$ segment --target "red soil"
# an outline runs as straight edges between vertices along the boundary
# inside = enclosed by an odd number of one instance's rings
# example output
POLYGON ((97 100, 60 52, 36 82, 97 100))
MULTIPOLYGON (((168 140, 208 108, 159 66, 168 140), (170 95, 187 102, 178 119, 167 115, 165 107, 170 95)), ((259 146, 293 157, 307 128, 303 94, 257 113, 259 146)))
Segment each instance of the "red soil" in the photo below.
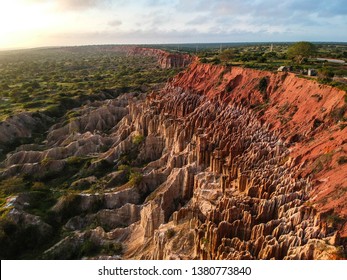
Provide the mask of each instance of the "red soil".
MULTIPOLYGON (((347 105, 344 100, 345 92, 336 88, 320 84, 315 81, 297 77, 291 73, 275 73, 238 67, 228 67, 203 64, 195 61, 187 70, 179 75, 172 81, 173 85, 187 90, 206 95, 210 98, 221 102, 238 103, 257 111, 261 122, 270 123, 271 129, 280 135, 283 140, 290 145, 291 157, 295 158, 297 163, 301 168, 300 176, 308 176, 312 177, 313 187, 311 193, 311 197, 315 207, 322 213, 333 213, 346 220, 347 216, 347 164, 338 163, 339 158, 347 156, 347 127, 343 119, 347 117, 347 105), (264 76, 267 80, 266 91, 259 91, 259 82, 264 76)), ((341 232, 341 236, 347 236, 347 223, 345 223, 341 232)))

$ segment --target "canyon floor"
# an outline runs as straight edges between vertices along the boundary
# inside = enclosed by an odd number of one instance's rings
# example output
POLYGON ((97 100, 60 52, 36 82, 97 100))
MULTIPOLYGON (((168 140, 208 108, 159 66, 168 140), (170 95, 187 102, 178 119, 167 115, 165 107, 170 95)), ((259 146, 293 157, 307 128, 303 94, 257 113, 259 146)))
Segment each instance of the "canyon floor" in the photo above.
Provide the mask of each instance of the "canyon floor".
POLYGON ((166 82, 141 90, 134 90, 93 100, 87 100, 67 111, 53 122, 51 117, 42 112, 21 112, 0 122, 0 143, 5 147, 18 138, 28 138, 40 127, 47 126, 40 141, 26 143, 6 152, 0 166, 1 192, 3 199, 1 206, 0 242, 2 258, 73 259, 244 259, 345 259, 347 247, 347 121, 347 92, 287 73, 275 73, 238 67, 206 64, 186 55, 172 54, 157 50, 125 47, 116 50, 134 58, 146 56, 154 57, 160 69, 185 68, 166 82))

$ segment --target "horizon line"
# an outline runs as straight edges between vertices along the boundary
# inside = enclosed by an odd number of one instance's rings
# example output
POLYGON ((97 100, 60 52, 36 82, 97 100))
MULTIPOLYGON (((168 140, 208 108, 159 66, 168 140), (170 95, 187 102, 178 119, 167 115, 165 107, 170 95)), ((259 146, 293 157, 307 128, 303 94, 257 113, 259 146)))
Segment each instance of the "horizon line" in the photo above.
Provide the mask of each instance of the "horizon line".
MULTIPOLYGON (((294 41, 240 41, 232 42, 228 41, 222 42, 208 42, 204 43, 200 42, 168 43, 111 43, 101 44, 103 43, 97 44, 85 44, 77 45, 79 44, 63 45, 51 45, 31 47, 5 48, 0 48, 0 52, 13 51, 33 50, 44 49, 62 48, 77 47, 100 46, 160 46, 175 45, 179 46, 190 45, 202 45, 225 44, 280 44, 284 44, 288 43, 288 44, 302 41, 306 40, 296 40, 294 41)), ((338 44, 347 44, 347 41, 306 41, 316 44, 321 44, 319 43, 327 44, 331 43, 338 44)))

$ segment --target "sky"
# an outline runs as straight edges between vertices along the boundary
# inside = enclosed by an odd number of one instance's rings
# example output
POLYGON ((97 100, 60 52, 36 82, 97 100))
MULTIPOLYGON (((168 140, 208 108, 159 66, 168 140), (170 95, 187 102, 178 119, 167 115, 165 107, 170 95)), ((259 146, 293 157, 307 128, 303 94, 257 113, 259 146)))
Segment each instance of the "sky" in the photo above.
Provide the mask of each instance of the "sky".
POLYGON ((166 43, 258 42, 301 41, 324 41, 347 42, 347 0, 133 0, 0 0, 0 49, 25 48, 33 47, 102 44, 143 44, 166 43))

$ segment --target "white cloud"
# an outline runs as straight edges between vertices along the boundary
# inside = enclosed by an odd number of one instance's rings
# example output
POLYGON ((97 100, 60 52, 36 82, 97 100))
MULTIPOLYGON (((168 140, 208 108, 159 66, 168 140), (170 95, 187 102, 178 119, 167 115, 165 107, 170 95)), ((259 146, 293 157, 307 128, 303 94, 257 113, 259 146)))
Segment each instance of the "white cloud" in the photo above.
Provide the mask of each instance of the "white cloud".
MULTIPOLYGON (((176 42, 251 41, 284 41, 303 40, 326 41, 347 41, 347 34, 345 30, 347 23, 347 9, 346 0, 317 1, 313 0, 175 0, 168 1, 163 0, 10 0, 20 4, 24 7, 42 11, 37 17, 37 21, 42 23, 43 28, 28 30, 28 24, 21 26, 20 20, 16 20, 16 33, 10 28, 2 34, 11 34, 11 38, 20 37, 22 32, 36 34, 40 31, 41 45, 61 44, 116 43, 145 43, 176 42)), ((15 19, 17 15, 13 14, 7 17, 15 19)))
POLYGON ((121 25, 122 25, 122 21, 117 19, 113 20, 112 20, 108 22, 108 25, 112 27, 117 27, 121 25))

